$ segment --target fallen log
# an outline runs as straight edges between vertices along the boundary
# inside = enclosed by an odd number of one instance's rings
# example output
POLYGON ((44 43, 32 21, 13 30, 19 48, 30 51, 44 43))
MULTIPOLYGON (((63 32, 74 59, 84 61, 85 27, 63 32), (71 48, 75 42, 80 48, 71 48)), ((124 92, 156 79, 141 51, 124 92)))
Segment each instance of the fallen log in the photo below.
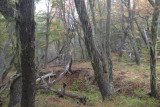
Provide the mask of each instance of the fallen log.
POLYGON ((79 101, 85 105, 86 103, 86 97, 82 95, 70 93, 68 91, 67 93, 65 89, 66 85, 67 84, 63 83, 63 88, 58 90, 51 87, 46 84, 43 86, 42 85, 39 87, 37 87, 37 91, 39 89, 49 89, 55 93, 58 94, 59 98, 60 97, 66 96, 71 98, 81 100, 79 101))
POLYGON ((39 81, 46 79, 47 78, 51 79, 49 78, 52 77, 56 76, 56 73, 52 72, 50 73, 49 73, 36 79, 36 82, 41 82, 39 81))
POLYGON ((83 103, 85 106, 86 102, 86 97, 82 95, 74 94, 67 92, 64 91, 64 92, 61 90, 57 90, 53 88, 50 87, 49 89, 54 92, 58 94, 60 97, 61 95, 66 96, 72 98, 79 99, 81 103, 83 103), (63 94, 62 95, 62 93, 63 93, 63 94))

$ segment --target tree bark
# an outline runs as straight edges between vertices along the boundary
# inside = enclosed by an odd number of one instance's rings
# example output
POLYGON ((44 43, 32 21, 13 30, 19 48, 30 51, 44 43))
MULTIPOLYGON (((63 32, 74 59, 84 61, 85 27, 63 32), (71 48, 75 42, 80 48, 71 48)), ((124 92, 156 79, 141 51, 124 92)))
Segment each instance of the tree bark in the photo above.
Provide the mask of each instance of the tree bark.
POLYGON ((149 45, 148 40, 145 35, 145 34, 141 29, 140 25, 138 23, 137 19, 135 19, 136 24, 141 35, 141 36, 147 47, 149 50, 149 45))
POLYGON ((156 78, 157 80, 156 67, 156 59, 157 61, 156 56, 156 46, 157 38, 158 32, 157 34, 158 28, 158 21, 160 9, 159 10, 160 4, 160 0, 156 0, 155 2, 154 11, 152 19, 151 31, 150 38, 151 39, 150 46, 150 68, 151 72, 150 76, 150 80, 151 96, 152 96, 156 98, 160 97, 159 96, 157 90, 157 85, 156 78))
POLYGON ((119 56, 122 57, 123 53, 123 46, 125 42, 125 40, 128 35, 128 25, 126 28, 125 23, 124 12, 124 8, 122 3, 121 5, 121 14, 122 12, 121 19, 121 24, 124 37, 123 37, 121 41, 123 41, 121 43, 120 52, 119 56))
POLYGON ((140 59, 137 47, 135 33, 134 25, 135 11, 135 4, 133 4, 133 9, 131 9, 131 5, 130 0, 128 0, 128 7, 129 21, 131 31, 131 35, 129 35, 129 38, 131 42, 133 50, 135 56, 135 60, 137 65, 140 65, 140 59))
POLYGON ((13 81, 12 85, 11 83, 10 92, 10 98, 8 107, 18 107, 20 105, 22 94, 22 82, 21 78, 22 80, 21 76, 19 77, 13 81))
POLYGON ((101 62, 99 58, 100 55, 96 49, 95 46, 93 39, 91 24, 90 24, 88 15, 86 9, 84 0, 74 0, 75 2, 76 7, 80 20, 82 24, 82 26, 84 33, 85 44, 88 52, 88 54, 90 58, 93 69, 94 69, 95 79, 96 80, 100 91, 102 96, 103 101, 104 100, 111 97, 111 93, 109 85, 106 81, 105 77, 103 73, 101 62))
POLYGON ((97 27, 95 18, 94 5, 95 0, 89 0, 90 10, 91 8, 92 19, 94 27, 94 37, 97 33, 97 27))
POLYGON ((110 53, 111 53, 110 44, 110 31, 111 17, 111 0, 107 0, 107 12, 106 27, 106 52, 108 64, 108 77, 110 86, 112 93, 114 91, 113 76, 113 68, 112 61, 110 53))
POLYGON ((15 12, 13 7, 15 6, 10 2, 12 1, 9 0, 0 0, 0 11, 5 18, 9 21, 13 21, 15 17, 14 13, 15 15, 15 12))
POLYGON ((11 42, 11 37, 13 34, 14 24, 11 24, 10 30, 11 30, 9 34, 8 39, 2 52, 0 58, 0 85, 3 79, 2 78, 3 74, 3 70, 5 62, 5 58, 6 58, 7 51, 11 42))
POLYGON ((22 91, 21 106, 24 107, 34 107, 35 105, 35 92, 36 78, 35 61, 34 63, 35 55, 35 28, 34 11, 34 0, 19 0, 18 8, 19 10, 18 19, 17 17, 16 23, 19 31, 20 45, 19 50, 20 48, 20 57, 19 55, 20 61, 20 68, 22 75, 22 91))
MULTIPOLYGON (((96 38, 97 34, 97 26, 95 17, 94 6, 94 2, 96 1, 92 0, 89 0, 89 3, 91 11, 92 17, 94 28, 94 35, 96 38)), ((103 71, 105 74, 107 72, 106 65, 106 60, 105 62, 106 58, 104 53, 106 53, 102 51, 106 50, 102 48, 97 50, 101 51, 99 52, 101 53, 100 58, 102 63, 103 71)), ((103 41, 102 44, 100 45, 103 45, 103 41)))

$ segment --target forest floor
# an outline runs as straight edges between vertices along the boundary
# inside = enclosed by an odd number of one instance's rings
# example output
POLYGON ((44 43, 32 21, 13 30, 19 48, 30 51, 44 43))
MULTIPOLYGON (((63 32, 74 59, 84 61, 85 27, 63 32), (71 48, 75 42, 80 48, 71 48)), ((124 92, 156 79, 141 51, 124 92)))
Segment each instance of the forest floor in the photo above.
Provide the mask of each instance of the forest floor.
MULTIPOLYGON (((68 74, 60 81, 53 86, 54 89, 58 89, 62 88, 63 83, 67 84, 67 88, 66 91, 69 92, 86 96, 87 100, 87 101, 86 105, 81 104, 77 104, 78 100, 67 97, 61 98, 58 97, 58 95, 51 91, 46 89, 47 90, 41 90, 37 91, 36 96, 36 107, 90 107, 88 106, 97 107, 160 107, 160 101, 153 98, 152 98, 146 94, 150 92, 149 86, 150 82, 149 78, 150 73, 150 69, 149 64, 145 63, 138 66, 134 63, 129 63, 114 61, 113 63, 114 69, 113 67, 114 75, 114 84, 116 92, 113 95, 112 99, 104 102, 101 101, 101 96, 98 88, 97 85, 94 80, 94 72, 90 63, 91 62, 73 63, 72 68, 72 74, 68 74), (86 83, 86 78, 87 78, 90 77, 90 81, 86 83)), ((60 66, 54 67, 54 65, 48 65, 48 68, 43 71, 44 72, 59 71, 56 75, 56 77, 62 72, 65 70, 65 66, 60 66)), ((160 67, 158 64, 157 68, 157 72, 159 78, 160 76, 160 67)), ((9 78, 14 73, 10 73, 8 77, 9 78)), ((107 72, 105 75, 107 80, 107 72)), ((159 85, 160 81, 157 82, 159 85)))
MULTIPOLYGON (((73 74, 68 75, 63 78, 59 83, 53 86, 53 88, 58 89, 62 88, 62 83, 66 83, 67 85, 67 91, 72 93, 79 94, 83 95, 87 97, 87 104, 85 105, 81 104, 82 107, 86 107, 90 106, 97 107, 159 107, 160 105, 160 101, 154 99, 146 94, 150 92, 149 85, 150 81, 149 79, 150 71, 149 64, 142 64, 139 66, 133 63, 125 63, 116 61, 115 60, 113 64, 114 66, 114 70, 113 68, 114 74, 114 82, 115 90, 118 90, 113 96, 111 100, 106 101, 102 103, 100 94, 97 86, 95 82, 94 81, 94 73, 91 65, 90 62, 77 63, 72 65, 73 74), (87 77, 90 76, 91 78, 90 82, 87 84, 85 78, 87 77)), ((50 91, 46 90, 42 90, 37 92, 36 101, 36 106, 39 107, 76 107, 78 100, 72 99, 67 97, 61 98, 60 99, 57 95, 50 91)), ((65 67, 66 66, 63 66, 59 67, 49 67, 46 71, 46 72, 51 71, 64 71, 65 67)), ((160 76, 160 71, 159 73, 160 68, 158 65, 157 67, 157 71, 159 78, 160 76)), ((107 79, 107 74, 105 74, 105 75, 107 79)))

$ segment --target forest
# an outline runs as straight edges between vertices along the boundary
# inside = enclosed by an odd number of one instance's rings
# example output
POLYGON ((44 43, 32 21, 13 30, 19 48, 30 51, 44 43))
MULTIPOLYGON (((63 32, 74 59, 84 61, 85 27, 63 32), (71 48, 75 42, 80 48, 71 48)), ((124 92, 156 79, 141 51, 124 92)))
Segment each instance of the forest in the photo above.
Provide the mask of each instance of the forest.
POLYGON ((160 107, 160 20, 159 16, 160 10, 160 0, 0 0, 0 107, 160 107))

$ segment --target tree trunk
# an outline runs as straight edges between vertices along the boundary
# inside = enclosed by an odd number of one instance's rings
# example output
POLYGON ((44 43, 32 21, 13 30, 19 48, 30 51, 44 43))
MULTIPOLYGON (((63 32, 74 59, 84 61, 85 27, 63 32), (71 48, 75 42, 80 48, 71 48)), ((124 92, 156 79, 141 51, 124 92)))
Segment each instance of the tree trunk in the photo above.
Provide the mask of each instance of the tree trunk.
POLYGON ((84 51, 82 46, 81 37, 80 39, 81 33, 81 28, 79 32, 78 30, 78 28, 77 26, 78 38, 79 43, 81 50, 81 60, 84 60, 85 58, 84 51))
POLYGON ((122 37, 121 42, 119 53, 119 57, 122 58, 123 54, 123 47, 125 43, 127 35, 124 31, 124 37, 122 37))
POLYGON ((129 22, 131 30, 131 35, 129 35, 129 38, 131 42, 133 50, 135 56, 135 60, 137 65, 140 65, 140 58, 138 52, 136 41, 135 32, 134 25, 135 11, 135 4, 133 4, 133 10, 131 9, 131 5, 130 0, 128 0, 128 8, 129 18, 129 22))
POLYGON ((111 17, 111 0, 107 0, 107 12, 106 27, 106 52, 108 64, 108 77, 110 86, 112 93, 114 91, 113 76, 113 68, 112 61, 110 53, 111 53, 110 44, 110 31, 111 17))
POLYGON ((126 28, 125 23, 124 10, 124 8, 122 4, 121 5, 121 14, 122 12, 121 19, 121 24, 124 37, 122 38, 121 43, 120 52, 119 56, 122 57, 123 53, 123 49, 122 51, 123 47, 123 46, 125 42, 125 40, 128 35, 128 25, 126 28))
POLYGON ((91 8, 92 19, 94 27, 94 36, 96 36, 97 32, 97 27, 95 18, 94 5, 95 0, 89 0, 90 10, 91 8))
MULTIPOLYGON (((102 3, 101 2, 103 1, 99 0, 97 1, 98 3, 99 16, 102 17, 102 6, 101 8, 102 3)), ((99 25, 99 29, 101 30, 98 30, 102 33, 103 32, 102 19, 100 18, 99 25)))
POLYGON ((19 77, 13 81, 12 85, 11 83, 10 92, 10 98, 8 107, 18 107, 20 105, 22 94, 22 82, 21 78, 22 80, 21 76, 19 77))
POLYGON ((9 34, 8 39, 1 54, 0 59, 0 85, 1 83, 3 79, 2 80, 3 74, 3 70, 5 63, 5 59, 7 52, 8 49, 10 45, 11 41, 11 36, 13 35, 14 25, 12 22, 10 29, 11 30, 9 34))
POLYGON ((104 100, 111 97, 111 93, 109 85, 106 81, 105 77, 103 73, 101 62, 99 58, 100 55, 96 49, 95 46, 93 39, 92 31, 90 21, 89 23, 89 18, 87 13, 84 0, 74 0, 75 2, 76 8, 79 15, 80 21, 81 21, 84 33, 85 43, 88 53, 88 54, 90 58, 93 69, 94 69, 95 79, 96 80, 100 91, 102 96, 103 101, 104 100))
MULTIPOLYGON (((91 13, 92 13, 93 26, 94 25, 94 35, 96 37, 97 36, 97 25, 96 25, 96 20, 95 20, 94 3, 95 1, 94 0, 89 0, 90 8, 91 9, 91 13)), ((104 55, 104 52, 101 51, 104 51, 105 49, 97 49, 100 50, 101 55, 100 56, 101 57, 100 59, 102 63, 103 71, 105 73, 107 72, 107 69, 106 69, 105 55, 104 55)), ((103 42, 102 43, 103 44, 103 42)), ((98 38, 97 39, 98 39, 98 38)), ((98 40, 99 41, 99 40, 98 40)))
POLYGON ((147 37, 146 37, 144 32, 143 34, 143 30, 142 32, 140 25, 138 23, 137 18, 135 21, 137 26, 142 38, 146 45, 149 50, 149 45, 147 37))
POLYGON ((159 8, 160 4, 160 0, 156 0, 155 3, 154 7, 154 11, 152 20, 151 31, 150 40, 151 38, 150 47, 150 68, 151 72, 150 76, 150 80, 151 96, 152 96, 156 98, 158 98, 159 94, 158 96, 157 88, 157 84, 156 81, 157 77, 156 70, 156 48, 157 36, 158 32, 157 34, 158 26, 159 11, 160 13, 159 8))
POLYGON ((19 0, 19 5, 18 3, 19 9, 19 13, 18 18, 16 21, 16 23, 18 27, 20 39, 20 58, 20 67, 22 75, 22 91, 21 106, 24 107, 34 107, 35 103, 35 90, 36 78, 35 61, 34 63, 35 55, 35 28, 34 11, 34 0, 19 0))
MULTIPOLYGON (((45 58, 44 67, 45 69, 47 67, 48 57, 48 53, 49 41, 49 37, 50 27, 49 29, 50 25, 50 21, 49 23, 50 17, 49 18, 50 14, 48 13, 50 13, 49 8, 49 3, 47 3, 47 13, 46 26, 46 45, 45 52, 45 56, 44 60, 45 58)), ((48 2, 47 0, 46 2, 48 2)))

